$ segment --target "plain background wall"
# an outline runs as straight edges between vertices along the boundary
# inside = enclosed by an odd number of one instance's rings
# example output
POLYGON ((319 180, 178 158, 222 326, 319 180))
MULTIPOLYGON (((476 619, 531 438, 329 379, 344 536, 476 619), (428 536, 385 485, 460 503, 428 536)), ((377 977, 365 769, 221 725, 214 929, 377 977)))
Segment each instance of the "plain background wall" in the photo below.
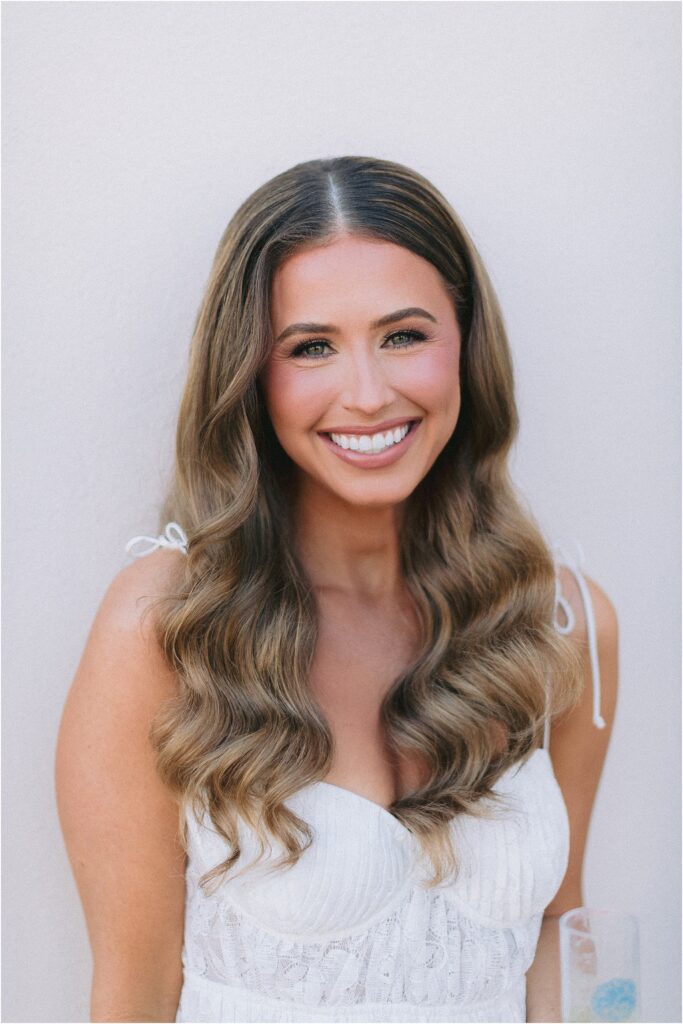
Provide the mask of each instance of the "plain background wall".
POLYGON ((154 530, 162 478, 168 465, 191 328, 220 234, 239 203, 262 182, 302 159, 347 154, 375 155, 407 163, 433 180, 461 215, 488 266, 502 303, 515 360, 522 427, 512 469, 549 537, 577 537, 586 552, 585 568, 612 596, 621 622, 621 688, 614 734, 596 803, 586 856, 585 902, 632 911, 640 917, 645 1021, 680 1021, 679 399, 680 291, 679 3, 61 3, 3 3, 4 195, 4 857, 4 1016, 7 1021, 86 1021, 91 965, 84 922, 59 829, 53 792, 53 756, 61 709, 99 600, 114 574, 126 563, 125 540, 154 530))

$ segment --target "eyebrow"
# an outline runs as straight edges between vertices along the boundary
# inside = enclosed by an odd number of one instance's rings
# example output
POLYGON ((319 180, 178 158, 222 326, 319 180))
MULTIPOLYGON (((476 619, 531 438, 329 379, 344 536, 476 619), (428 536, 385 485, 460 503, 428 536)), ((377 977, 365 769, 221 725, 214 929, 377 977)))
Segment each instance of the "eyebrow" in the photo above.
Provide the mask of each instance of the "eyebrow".
MULTIPOLYGON (((385 315, 370 324, 370 329, 377 329, 410 317, 420 317, 438 323, 435 317, 427 311, 419 307, 408 307, 385 315)), ((339 328, 333 325, 308 322, 302 322, 289 325, 280 334, 276 340, 276 345, 294 334, 309 333, 339 333, 339 328)))

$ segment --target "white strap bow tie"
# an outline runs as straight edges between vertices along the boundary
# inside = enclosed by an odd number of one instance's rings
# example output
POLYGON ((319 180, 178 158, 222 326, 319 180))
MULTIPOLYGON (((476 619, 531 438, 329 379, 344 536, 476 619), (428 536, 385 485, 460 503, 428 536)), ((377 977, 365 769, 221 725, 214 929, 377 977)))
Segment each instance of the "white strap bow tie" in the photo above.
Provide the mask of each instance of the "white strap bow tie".
POLYGON ((164 533, 156 537, 136 536, 128 541, 125 548, 126 552, 131 553, 135 557, 141 557, 150 553, 158 548, 172 548, 180 550, 184 553, 187 553, 188 538, 180 525, 175 522, 169 522, 166 526, 164 533), (132 550, 142 542, 148 545, 144 550, 132 550))

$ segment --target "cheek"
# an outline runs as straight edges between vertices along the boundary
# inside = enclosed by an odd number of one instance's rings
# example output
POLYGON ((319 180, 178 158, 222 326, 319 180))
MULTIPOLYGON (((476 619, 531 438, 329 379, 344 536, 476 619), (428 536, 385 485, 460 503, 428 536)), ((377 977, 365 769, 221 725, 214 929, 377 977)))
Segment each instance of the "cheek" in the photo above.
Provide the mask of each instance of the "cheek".
POLYGON ((295 368, 285 363, 276 363, 266 366, 261 377, 261 384, 267 410, 274 428, 278 433, 316 423, 326 406, 326 390, 319 374, 295 368))
POLYGON ((457 418, 460 402, 459 377, 459 348, 452 346, 443 346, 432 350, 424 360, 415 360, 409 368, 406 384, 415 400, 428 410, 435 411, 449 411, 457 418))

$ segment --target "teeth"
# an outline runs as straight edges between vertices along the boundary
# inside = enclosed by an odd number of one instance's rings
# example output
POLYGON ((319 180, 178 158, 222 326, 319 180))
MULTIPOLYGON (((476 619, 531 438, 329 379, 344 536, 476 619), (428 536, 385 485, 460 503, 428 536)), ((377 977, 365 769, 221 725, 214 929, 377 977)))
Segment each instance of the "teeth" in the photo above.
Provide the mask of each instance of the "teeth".
POLYGON ((409 431, 409 424, 408 423, 385 432, 372 435, 353 435, 333 434, 329 435, 334 442, 345 450, 357 451, 376 454, 395 444, 400 443, 409 431))

